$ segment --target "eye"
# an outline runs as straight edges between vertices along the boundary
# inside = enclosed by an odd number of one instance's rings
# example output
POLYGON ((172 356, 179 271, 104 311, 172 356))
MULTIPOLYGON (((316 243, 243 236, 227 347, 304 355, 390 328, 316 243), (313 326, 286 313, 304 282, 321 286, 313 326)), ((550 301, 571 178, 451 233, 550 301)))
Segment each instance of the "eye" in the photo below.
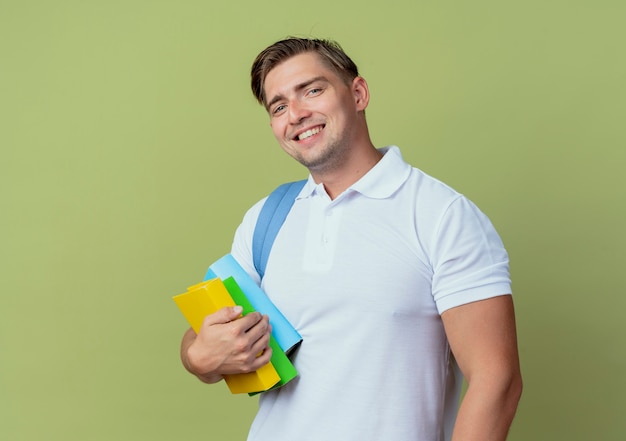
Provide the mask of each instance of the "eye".
POLYGON ((316 87, 309 89, 308 94, 309 95, 318 95, 323 92, 323 89, 320 87, 316 87))
POLYGON ((286 105, 282 104, 273 108, 271 113, 273 114, 271 115, 276 115, 282 112, 286 107, 286 105))

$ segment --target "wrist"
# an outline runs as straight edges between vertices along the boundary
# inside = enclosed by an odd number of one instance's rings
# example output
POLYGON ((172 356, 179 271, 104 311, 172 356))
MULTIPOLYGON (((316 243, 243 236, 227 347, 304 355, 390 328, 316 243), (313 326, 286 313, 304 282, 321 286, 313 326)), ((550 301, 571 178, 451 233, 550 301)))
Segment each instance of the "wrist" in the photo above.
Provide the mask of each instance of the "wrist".
POLYGON ((188 346, 182 361, 186 370, 205 383, 214 383, 223 379, 221 374, 214 373, 209 365, 208 360, 195 350, 196 347, 193 343, 188 346))

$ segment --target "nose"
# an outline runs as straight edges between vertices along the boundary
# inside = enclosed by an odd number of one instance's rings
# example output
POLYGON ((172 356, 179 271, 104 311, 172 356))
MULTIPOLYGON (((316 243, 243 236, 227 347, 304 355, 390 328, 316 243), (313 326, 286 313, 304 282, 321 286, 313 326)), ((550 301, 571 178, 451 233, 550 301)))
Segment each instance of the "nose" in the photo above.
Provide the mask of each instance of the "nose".
POLYGON ((289 123, 293 125, 297 125, 310 115, 310 111, 308 110, 304 104, 297 100, 292 100, 289 104, 288 110, 289 116, 289 123))

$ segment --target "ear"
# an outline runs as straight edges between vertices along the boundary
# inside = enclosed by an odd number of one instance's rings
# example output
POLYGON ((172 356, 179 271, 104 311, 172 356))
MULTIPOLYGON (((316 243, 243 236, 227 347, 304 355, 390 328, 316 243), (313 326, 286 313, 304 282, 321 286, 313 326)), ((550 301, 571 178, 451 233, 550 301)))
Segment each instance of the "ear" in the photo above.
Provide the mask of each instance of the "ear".
POLYGON ((357 76, 353 80, 351 89, 354 97, 357 111, 363 111, 367 108, 369 101, 370 96, 369 93, 369 89, 367 83, 363 77, 357 76))

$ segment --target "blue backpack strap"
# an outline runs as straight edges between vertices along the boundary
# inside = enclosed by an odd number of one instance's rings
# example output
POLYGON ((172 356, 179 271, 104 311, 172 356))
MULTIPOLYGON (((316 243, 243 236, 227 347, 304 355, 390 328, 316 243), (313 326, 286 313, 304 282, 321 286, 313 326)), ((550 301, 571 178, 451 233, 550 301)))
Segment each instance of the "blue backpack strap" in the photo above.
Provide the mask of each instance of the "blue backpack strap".
POLYGON ((255 228, 252 245, 253 259, 254 265, 261 279, 263 278, 272 246, 275 239, 298 195, 308 180, 284 183, 277 188, 269 195, 260 212, 255 228))

